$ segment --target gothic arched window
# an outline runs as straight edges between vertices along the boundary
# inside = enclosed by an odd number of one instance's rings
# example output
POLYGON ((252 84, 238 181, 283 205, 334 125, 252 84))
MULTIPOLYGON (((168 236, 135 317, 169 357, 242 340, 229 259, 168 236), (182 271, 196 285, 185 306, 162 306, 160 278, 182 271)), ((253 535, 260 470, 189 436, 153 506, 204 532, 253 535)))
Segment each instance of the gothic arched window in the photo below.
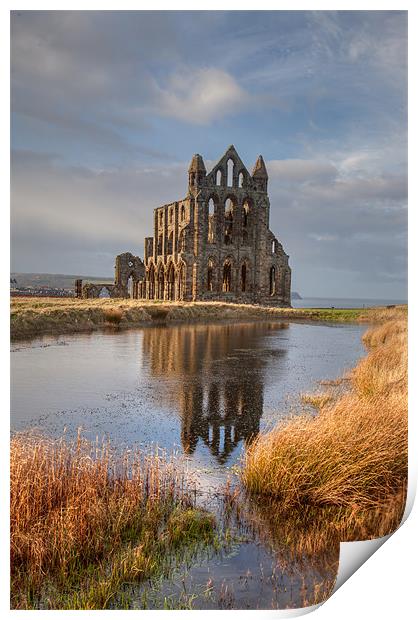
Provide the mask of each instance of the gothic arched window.
POLYGON ((169 255, 173 254, 173 244, 174 232, 171 232, 169 237, 168 239, 167 254, 169 255))
POLYGON ((215 207, 213 199, 211 198, 208 203, 208 243, 214 243, 215 237, 215 207))
POLYGON ((208 263, 207 276, 207 290, 209 291, 213 291, 213 286, 214 268, 214 264, 212 259, 209 259, 208 263))
POLYGON ((275 295, 276 291, 276 271, 274 266, 272 266, 270 270, 269 278, 269 282, 270 286, 269 287, 271 296, 275 295))
POLYGON ((233 160, 229 159, 227 162, 227 185, 228 187, 232 187, 233 185, 233 178, 234 164, 233 160))
POLYGON ((245 246, 248 242, 249 236, 249 227, 250 207, 248 201, 245 201, 243 205, 242 212, 242 237, 243 243, 245 246))
POLYGON ((170 265, 167 276, 167 299, 173 301, 175 298, 175 272, 173 263, 170 263, 170 265))
POLYGON ((224 241, 225 245, 230 245, 233 241, 233 205, 232 201, 229 197, 225 202, 224 219, 225 223, 224 230, 224 241))
POLYGON ((224 262, 223 271, 222 288, 223 292, 230 292, 232 289, 232 268, 231 261, 228 259, 224 262))
POLYGON ((245 262, 242 264, 241 271, 241 290, 242 292, 246 292, 247 288, 247 266, 245 262))
POLYGON ((243 206, 242 217, 242 224, 244 229, 248 227, 249 223, 249 212, 250 210, 248 202, 245 202, 243 206))
POLYGON ((155 271, 154 266, 152 263, 149 270, 149 294, 148 292, 149 299, 154 299, 155 293, 155 271))
POLYGON ((157 285, 158 285, 157 298, 160 299, 164 299, 164 295, 165 279, 164 269, 161 264, 158 272, 157 285))
POLYGON ((180 250, 181 252, 185 252, 186 250, 186 230, 182 230, 179 237, 180 243, 180 250))
POLYGON ((183 300, 184 296, 185 280, 185 268, 183 263, 181 263, 178 273, 177 294, 177 299, 179 300, 183 300))
POLYGON ((110 294, 108 289, 106 287, 102 287, 100 290, 98 297, 101 298, 110 298, 110 294))

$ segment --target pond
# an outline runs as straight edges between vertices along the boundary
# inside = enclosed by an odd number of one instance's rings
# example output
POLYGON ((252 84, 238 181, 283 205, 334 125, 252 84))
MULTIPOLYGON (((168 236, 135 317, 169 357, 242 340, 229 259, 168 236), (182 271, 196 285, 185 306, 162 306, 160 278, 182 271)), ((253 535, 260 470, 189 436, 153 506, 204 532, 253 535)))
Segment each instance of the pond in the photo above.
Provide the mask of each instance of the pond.
MULTIPOLYGON (((318 389, 320 379, 336 379, 353 366, 364 353, 361 341, 363 326, 349 325, 264 322, 242 322, 234 324, 228 323, 156 326, 124 331, 112 330, 72 336, 45 337, 30 341, 13 343, 11 355, 11 432, 35 428, 51 436, 74 435, 81 426, 86 437, 108 437, 117 448, 157 445, 181 454, 198 481, 204 502, 225 484, 240 456, 245 442, 261 430, 268 428, 293 409, 300 409, 298 394, 318 389)), ((335 571, 335 561, 325 558, 295 574, 295 567, 282 566, 274 540, 265 538, 251 526, 251 535, 227 553, 203 558, 190 567, 182 578, 183 588, 202 589, 207 580, 215 582, 214 597, 198 596, 194 603, 197 608, 269 608, 299 606, 307 595, 301 584, 310 583, 312 592, 324 565, 332 564, 335 571)), ((176 601, 178 578, 160 584, 161 597, 147 598, 146 607, 160 607, 162 599, 176 601)), ((321 579, 329 579, 329 572, 321 579)))

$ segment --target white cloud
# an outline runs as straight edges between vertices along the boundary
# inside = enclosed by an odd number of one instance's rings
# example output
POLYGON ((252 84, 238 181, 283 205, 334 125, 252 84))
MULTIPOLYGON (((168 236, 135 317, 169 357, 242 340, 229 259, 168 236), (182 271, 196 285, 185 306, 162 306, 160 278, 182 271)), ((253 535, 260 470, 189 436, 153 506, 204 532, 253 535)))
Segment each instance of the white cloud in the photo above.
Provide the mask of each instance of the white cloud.
POLYGON ((190 70, 182 70, 171 75, 166 86, 162 87, 156 84, 155 103, 154 111, 180 120, 197 124, 206 124, 230 114, 250 103, 250 97, 230 74, 217 68, 210 67, 190 70))

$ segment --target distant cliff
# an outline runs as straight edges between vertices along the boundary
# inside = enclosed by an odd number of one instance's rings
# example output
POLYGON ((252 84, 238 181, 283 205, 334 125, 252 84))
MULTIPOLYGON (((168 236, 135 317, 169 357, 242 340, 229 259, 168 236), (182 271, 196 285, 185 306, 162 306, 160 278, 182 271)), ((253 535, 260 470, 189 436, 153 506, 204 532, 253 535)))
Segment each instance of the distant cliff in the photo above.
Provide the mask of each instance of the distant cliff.
POLYGON ((298 299, 298 300, 302 299, 302 298, 298 292, 294 291, 292 292, 291 293, 291 299, 298 299))

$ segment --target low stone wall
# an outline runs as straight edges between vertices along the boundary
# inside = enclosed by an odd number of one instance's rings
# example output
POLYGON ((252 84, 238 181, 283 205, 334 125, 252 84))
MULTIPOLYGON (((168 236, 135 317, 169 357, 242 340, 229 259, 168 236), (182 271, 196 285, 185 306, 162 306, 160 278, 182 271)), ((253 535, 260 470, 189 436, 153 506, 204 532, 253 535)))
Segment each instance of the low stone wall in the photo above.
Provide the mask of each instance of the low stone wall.
POLYGON ((127 292, 126 287, 119 286, 115 284, 103 283, 87 283, 82 286, 82 299, 109 298, 125 298, 128 296, 127 292))

